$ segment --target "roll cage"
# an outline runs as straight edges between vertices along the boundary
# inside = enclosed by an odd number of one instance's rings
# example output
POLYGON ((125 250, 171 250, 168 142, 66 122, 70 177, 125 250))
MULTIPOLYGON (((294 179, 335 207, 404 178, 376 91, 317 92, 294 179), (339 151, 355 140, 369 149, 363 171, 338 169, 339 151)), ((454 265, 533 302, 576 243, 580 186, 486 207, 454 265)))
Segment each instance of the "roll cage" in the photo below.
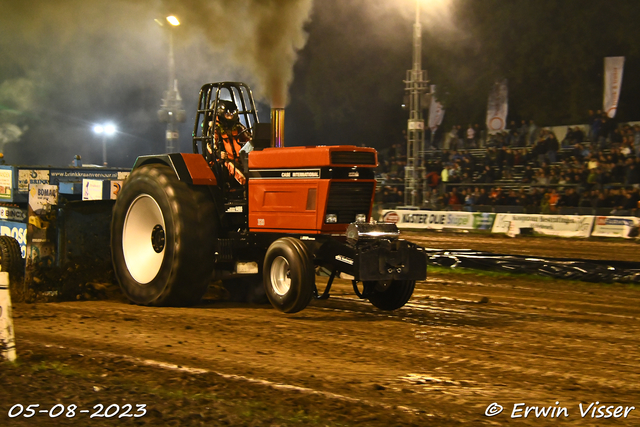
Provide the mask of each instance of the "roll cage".
POLYGON ((209 154, 206 148, 207 143, 213 144, 213 134, 208 131, 208 123, 215 120, 217 108, 221 100, 229 100, 234 102, 238 109, 238 117, 241 124, 246 127, 249 135, 253 136, 255 126, 259 121, 255 104, 251 90, 245 83, 239 82, 220 82, 216 83, 208 83, 202 86, 199 95, 198 107, 195 119, 194 129, 192 134, 193 152, 198 154, 202 154, 209 163, 217 153, 209 154))

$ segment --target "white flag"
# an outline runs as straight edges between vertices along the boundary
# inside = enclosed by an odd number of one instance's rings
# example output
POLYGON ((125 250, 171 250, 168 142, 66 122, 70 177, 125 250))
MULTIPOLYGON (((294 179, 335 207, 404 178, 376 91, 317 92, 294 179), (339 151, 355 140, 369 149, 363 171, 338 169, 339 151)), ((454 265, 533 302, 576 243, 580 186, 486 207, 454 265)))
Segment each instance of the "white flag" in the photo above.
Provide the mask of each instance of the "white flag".
POLYGON ((607 115, 612 119, 615 115, 617 110, 622 80, 625 57, 605 57, 605 64, 604 87, 604 99, 603 108, 607 115))
POLYGON ((508 96, 507 81, 506 79, 501 82, 496 82, 489 96, 487 115, 487 128, 490 133, 494 133, 505 129, 508 111, 508 96))
POLYGON ((429 117, 428 122, 429 128, 433 131, 439 126, 440 126, 444 118, 445 110, 440 102, 438 102, 435 95, 436 91, 436 86, 431 84, 431 101, 429 109, 429 117))

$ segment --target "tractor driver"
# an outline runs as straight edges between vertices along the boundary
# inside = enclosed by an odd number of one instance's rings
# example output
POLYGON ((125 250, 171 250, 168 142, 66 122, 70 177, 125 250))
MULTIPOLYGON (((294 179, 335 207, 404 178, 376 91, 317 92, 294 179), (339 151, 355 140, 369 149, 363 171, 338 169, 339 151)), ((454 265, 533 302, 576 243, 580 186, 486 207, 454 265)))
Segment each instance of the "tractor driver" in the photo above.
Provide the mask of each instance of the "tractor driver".
POLYGON ((209 131, 213 133, 213 147, 208 143, 207 149, 211 155, 214 151, 219 152, 219 158, 224 164, 230 175, 239 183, 243 185, 246 183, 246 178, 242 172, 240 152, 250 152, 253 148, 250 141, 251 137, 249 130, 240 123, 238 116, 238 109, 233 101, 223 100, 219 100, 216 114, 215 123, 209 122, 209 131))

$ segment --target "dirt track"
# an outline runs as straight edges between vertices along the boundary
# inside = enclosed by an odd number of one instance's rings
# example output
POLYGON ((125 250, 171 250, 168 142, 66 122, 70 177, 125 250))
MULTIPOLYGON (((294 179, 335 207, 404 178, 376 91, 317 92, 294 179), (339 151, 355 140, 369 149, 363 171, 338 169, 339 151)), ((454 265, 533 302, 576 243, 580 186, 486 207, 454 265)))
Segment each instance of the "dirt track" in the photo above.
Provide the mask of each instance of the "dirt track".
POLYGON ((510 238, 502 235, 490 234, 448 233, 436 232, 414 232, 403 232, 404 237, 424 247, 444 249, 467 249, 517 255, 533 255, 541 257, 547 256, 561 258, 596 259, 640 262, 640 257, 638 253, 640 245, 631 240, 613 239, 567 239, 547 237, 522 237, 510 238))
MULTIPOLYGON (((75 355, 108 358, 126 354, 140 359, 127 361, 135 367, 123 371, 133 378, 155 376, 160 387, 164 377, 176 376, 172 371, 155 368, 159 373, 146 373, 142 360, 150 359, 227 375, 240 375, 242 379, 226 378, 228 386, 267 400, 272 410, 298 404, 313 410, 316 418, 297 421, 292 418, 233 418, 229 423, 210 421, 205 425, 405 425, 451 425, 464 422, 473 425, 491 425, 512 422, 524 425, 547 425, 555 420, 536 418, 532 411, 527 418, 510 419, 515 402, 538 407, 566 407, 570 425, 603 425, 603 419, 592 418, 592 412, 581 418, 579 403, 585 408, 592 402, 629 407, 627 416, 606 420, 612 425, 640 425, 640 289, 623 285, 603 285, 530 278, 453 274, 431 274, 427 281, 419 283, 411 302, 402 310, 388 314, 355 299, 347 281, 338 282, 329 301, 317 302, 299 314, 286 316, 268 307, 211 303, 190 309, 137 307, 118 301, 76 302, 31 305, 17 304, 14 309, 18 351, 56 355, 73 368, 75 355), (495 401, 505 409, 495 417, 484 416, 486 408, 495 401), (274 383, 302 387, 298 392, 274 387, 274 383), (41 344, 62 346, 45 348, 41 344)), ((517 241, 517 250, 523 250, 525 239, 462 241, 456 236, 450 247, 482 245, 474 249, 493 250, 492 243, 504 250, 517 241)), ((12 396, 1 396, 0 410, 5 417, 10 406, 33 394, 13 380, 12 396)), ((533 239, 528 242, 558 256, 571 256, 556 239, 533 239)), ((598 246, 603 242, 574 242, 579 253, 611 256, 598 246)), ((636 246, 632 242, 613 245, 619 259, 631 256, 636 246)), ((146 402, 161 414, 149 415, 145 421, 163 424, 163 409, 159 400, 146 402)), ((42 403, 51 406, 57 401, 71 403, 53 388, 42 403)), ((11 378, 11 371, 3 370, 3 383, 11 378)), ((12 418, 10 425, 20 425, 20 420, 12 418)), ((178 424, 191 425, 185 417, 178 424)), ((92 425, 86 419, 77 425, 92 425)), ((194 378, 205 374, 187 373, 194 378)))

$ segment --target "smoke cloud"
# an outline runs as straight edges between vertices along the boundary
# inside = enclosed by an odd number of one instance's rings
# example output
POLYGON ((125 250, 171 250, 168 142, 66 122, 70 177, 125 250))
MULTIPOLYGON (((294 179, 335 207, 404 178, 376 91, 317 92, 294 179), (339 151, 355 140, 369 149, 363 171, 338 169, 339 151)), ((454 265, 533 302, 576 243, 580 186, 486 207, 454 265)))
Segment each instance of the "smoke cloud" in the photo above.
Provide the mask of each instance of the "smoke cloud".
POLYGON ((17 78, 3 81, 0 85, 0 152, 3 152, 4 145, 8 143, 18 141, 23 133, 29 128, 26 123, 29 116, 33 111, 35 106, 35 88, 36 84, 32 80, 25 78, 17 78))
POLYGON ((198 90, 203 83, 222 80, 245 81, 251 85, 260 100, 280 106, 286 105, 298 51, 304 47, 307 40, 305 24, 310 18, 313 0, 183 0, 58 0, 33 0, 29 2, 5 1, 0 19, 0 51, 4 52, 0 66, 0 144, 6 144, 4 153, 10 163, 67 165, 75 154, 80 154, 85 163, 101 163, 101 141, 91 130, 95 123, 113 122, 119 130, 108 145, 109 165, 130 166, 138 155, 155 153, 164 151, 164 126, 158 122, 156 113, 167 85, 168 67, 167 61, 169 34, 172 30, 175 45, 176 73, 188 118, 179 130, 182 151, 190 149, 190 131, 198 90), (182 24, 177 28, 159 27, 153 20, 163 21, 170 14, 177 15, 182 24))
POLYGON ((293 69, 298 53, 306 44, 307 34, 304 30, 304 25, 309 20, 312 7, 312 0, 238 0, 221 2, 205 1, 187 2, 175 0, 164 0, 166 12, 176 14, 184 22, 185 30, 197 36, 198 33, 204 35, 211 45, 217 49, 228 52, 238 68, 247 70, 250 75, 257 80, 257 90, 259 97, 271 102, 274 107, 284 107, 288 102, 288 89, 293 79, 293 69))

